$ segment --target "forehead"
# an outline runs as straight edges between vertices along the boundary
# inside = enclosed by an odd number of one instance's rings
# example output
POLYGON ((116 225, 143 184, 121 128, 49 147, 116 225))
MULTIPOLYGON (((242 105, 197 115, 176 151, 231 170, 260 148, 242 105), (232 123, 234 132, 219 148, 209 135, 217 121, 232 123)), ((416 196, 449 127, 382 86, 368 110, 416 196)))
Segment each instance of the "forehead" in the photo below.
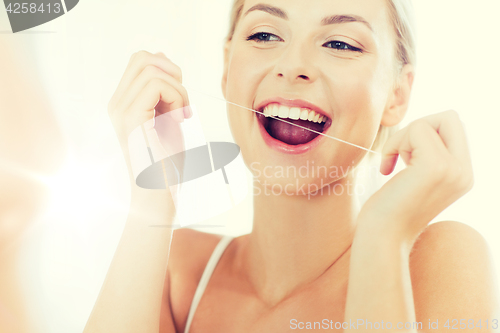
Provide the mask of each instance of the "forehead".
POLYGON ((347 15, 358 16, 368 22, 376 35, 381 35, 388 31, 392 31, 392 23, 390 19, 387 0, 286 0, 245 0, 242 12, 242 19, 249 10, 260 4, 267 5, 281 9, 286 15, 290 22, 299 21, 302 23, 306 21, 310 24, 320 24, 322 20, 326 17, 334 15, 347 15))

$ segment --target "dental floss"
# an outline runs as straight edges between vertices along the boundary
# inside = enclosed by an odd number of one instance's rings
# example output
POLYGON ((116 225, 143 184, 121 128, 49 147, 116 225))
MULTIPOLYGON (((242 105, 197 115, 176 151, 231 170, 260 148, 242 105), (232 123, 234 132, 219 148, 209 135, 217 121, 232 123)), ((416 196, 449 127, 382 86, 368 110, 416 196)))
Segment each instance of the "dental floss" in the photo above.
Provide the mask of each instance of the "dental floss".
MULTIPOLYGON (((341 139, 330 136, 320 132, 315 131, 306 127, 296 124, 290 122, 278 117, 272 116, 266 116, 272 118, 297 127, 301 128, 319 135, 321 135, 334 140, 344 143, 375 154, 381 155, 381 153, 346 141, 341 139)), ((187 87, 184 85, 187 90, 197 93, 231 104, 255 113, 261 114, 261 112, 245 107, 218 97, 187 87)))

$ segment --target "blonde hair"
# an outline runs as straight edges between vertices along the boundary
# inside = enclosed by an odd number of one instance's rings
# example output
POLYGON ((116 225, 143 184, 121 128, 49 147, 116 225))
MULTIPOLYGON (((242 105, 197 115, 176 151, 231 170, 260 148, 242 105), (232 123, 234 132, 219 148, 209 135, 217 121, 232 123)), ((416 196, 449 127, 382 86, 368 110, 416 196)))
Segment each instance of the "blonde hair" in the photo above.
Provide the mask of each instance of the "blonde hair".
MULTIPOLYGON (((395 66, 395 88, 400 84, 398 78, 402 68, 408 63, 416 67, 416 28, 412 0, 386 0, 389 10, 389 14, 392 21, 396 38, 395 49, 395 59, 397 60, 395 66)), ((244 0, 234 0, 230 18, 230 28, 226 40, 231 42, 244 6, 244 0)), ((385 127, 381 125, 376 138, 372 146, 373 150, 380 150, 383 145, 389 136, 397 130, 397 126, 389 127, 385 127)))

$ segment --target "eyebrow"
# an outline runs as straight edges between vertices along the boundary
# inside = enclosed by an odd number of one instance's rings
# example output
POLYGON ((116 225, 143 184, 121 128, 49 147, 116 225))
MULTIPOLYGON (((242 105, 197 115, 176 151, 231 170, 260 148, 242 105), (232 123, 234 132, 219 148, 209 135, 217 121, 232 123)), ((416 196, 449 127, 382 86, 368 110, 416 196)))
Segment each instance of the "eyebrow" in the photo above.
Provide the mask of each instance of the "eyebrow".
POLYGON ((369 28, 372 32, 374 31, 370 23, 367 21, 362 17, 355 15, 332 15, 334 16, 325 17, 321 22, 322 25, 338 24, 342 23, 353 22, 359 22, 363 24, 369 28))
POLYGON ((262 4, 253 5, 244 15, 244 16, 248 15, 250 12, 255 11, 262 11, 286 20, 288 20, 288 16, 285 11, 279 8, 269 5, 260 3, 262 4))
MULTIPOLYGON (((356 15, 335 15, 326 17, 321 20, 321 25, 328 25, 345 23, 354 22, 358 22, 363 24, 369 28, 373 32, 373 28, 370 23, 360 16, 356 15)), ((251 11, 262 11, 285 20, 288 20, 288 16, 286 12, 280 8, 265 4, 260 4, 255 5, 245 12, 244 16, 248 15, 251 11)))

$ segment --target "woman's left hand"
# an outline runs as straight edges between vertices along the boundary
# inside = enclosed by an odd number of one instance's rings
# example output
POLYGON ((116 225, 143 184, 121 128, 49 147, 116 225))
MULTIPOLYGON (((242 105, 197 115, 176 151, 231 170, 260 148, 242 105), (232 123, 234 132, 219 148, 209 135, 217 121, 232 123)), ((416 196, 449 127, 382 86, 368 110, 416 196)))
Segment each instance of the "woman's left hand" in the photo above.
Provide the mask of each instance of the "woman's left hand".
POLYGON ((392 178, 364 204, 358 218, 358 228, 363 228, 369 232, 381 232, 387 236, 411 245, 431 220, 447 207, 471 189, 473 184, 473 174, 470 156, 464 129, 458 115, 455 111, 447 111, 423 118, 413 122, 408 126, 394 134, 386 143, 382 152, 381 173, 385 175, 391 174, 395 167, 398 157, 401 156, 407 167, 392 178))

